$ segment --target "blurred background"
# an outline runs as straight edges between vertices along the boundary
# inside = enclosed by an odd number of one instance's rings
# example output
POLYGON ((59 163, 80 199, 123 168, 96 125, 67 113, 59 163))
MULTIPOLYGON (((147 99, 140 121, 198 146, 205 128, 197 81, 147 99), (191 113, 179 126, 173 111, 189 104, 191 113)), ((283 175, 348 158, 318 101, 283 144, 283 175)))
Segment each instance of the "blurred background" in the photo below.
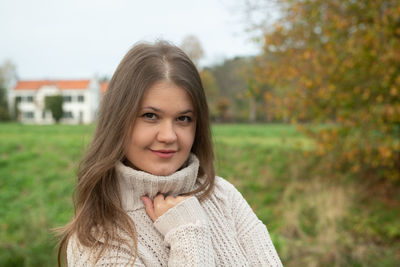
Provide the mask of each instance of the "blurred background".
POLYGON ((266 224, 283 263, 287 266, 400 266, 400 2, 396 0, 207 0, 201 1, 67 0, 2 0, 0 7, 0 266, 56 266, 56 240, 51 230, 67 223, 73 215, 72 197, 79 161, 91 139, 95 126, 97 109, 113 72, 124 55, 135 42, 164 39, 172 42, 186 51, 198 67, 208 98, 213 126, 217 173, 230 181, 241 191, 261 220, 266 224))

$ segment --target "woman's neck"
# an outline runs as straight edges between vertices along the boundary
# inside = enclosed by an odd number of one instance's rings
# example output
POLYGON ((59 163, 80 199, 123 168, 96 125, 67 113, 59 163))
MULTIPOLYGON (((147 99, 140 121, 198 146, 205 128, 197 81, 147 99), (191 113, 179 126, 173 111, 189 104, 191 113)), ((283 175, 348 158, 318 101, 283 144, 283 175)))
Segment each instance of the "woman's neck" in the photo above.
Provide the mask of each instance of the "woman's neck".
POLYGON ((116 165, 117 178, 120 186, 121 200, 123 208, 128 211, 143 208, 144 206, 141 200, 141 196, 146 195, 152 199, 159 193, 170 195, 180 195, 191 191, 194 189, 197 178, 199 166, 199 162, 197 158, 194 154, 190 154, 186 166, 184 165, 181 169, 170 175, 166 176, 158 176, 135 169, 131 166, 127 166, 120 162, 116 165))

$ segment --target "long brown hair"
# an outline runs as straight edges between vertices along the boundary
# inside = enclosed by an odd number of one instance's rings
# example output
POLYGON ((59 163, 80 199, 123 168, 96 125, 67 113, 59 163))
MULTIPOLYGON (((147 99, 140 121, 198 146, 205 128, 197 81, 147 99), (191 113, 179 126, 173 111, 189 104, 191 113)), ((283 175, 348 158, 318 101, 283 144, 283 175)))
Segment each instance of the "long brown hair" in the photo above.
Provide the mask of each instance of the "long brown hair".
POLYGON ((66 254, 67 245, 70 238, 74 233, 81 245, 91 248, 97 246, 101 247, 97 260, 106 248, 110 246, 111 241, 124 242, 131 248, 134 262, 137 255, 137 233, 134 223, 121 206, 120 194, 116 176, 115 166, 118 161, 123 161, 125 157, 125 148, 145 90, 158 81, 167 80, 172 82, 186 90, 190 96, 194 107, 197 121, 195 139, 191 151, 198 157, 200 164, 198 175, 207 177, 198 189, 187 194, 197 194, 201 202, 210 195, 214 185, 215 174, 213 162, 213 152, 209 119, 209 113, 204 91, 198 71, 192 62, 182 50, 175 46, 164 41, 159 41, 154 44, 140 43, 133 46, 121 61, 110 82, 101 104, 98 122, 93 139, 79 166, 77 183, 74 200, 75 208, 75 214, 72 220, 59 231, 61 239, 58 251, 58 265, 61 266, 62 259, 66 254), (121 230, 129 235, 130 241, 122 239, 117 232, 121 230), (103 241, 98 241, 99 232, 103 241))

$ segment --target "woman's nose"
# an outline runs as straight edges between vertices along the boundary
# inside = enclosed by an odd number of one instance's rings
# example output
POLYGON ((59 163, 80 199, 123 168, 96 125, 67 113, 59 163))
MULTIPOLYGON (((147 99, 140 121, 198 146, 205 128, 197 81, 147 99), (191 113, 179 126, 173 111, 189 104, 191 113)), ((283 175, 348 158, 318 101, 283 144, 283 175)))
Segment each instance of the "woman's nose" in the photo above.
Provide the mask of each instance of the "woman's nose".
POLYGON ((157 137, 158 141, 166 143, 171 143, 176 141, 177 140, 177 136, 175 131, 174 126, 172 122, 166 121, 160 125, 159 131, 157 137))

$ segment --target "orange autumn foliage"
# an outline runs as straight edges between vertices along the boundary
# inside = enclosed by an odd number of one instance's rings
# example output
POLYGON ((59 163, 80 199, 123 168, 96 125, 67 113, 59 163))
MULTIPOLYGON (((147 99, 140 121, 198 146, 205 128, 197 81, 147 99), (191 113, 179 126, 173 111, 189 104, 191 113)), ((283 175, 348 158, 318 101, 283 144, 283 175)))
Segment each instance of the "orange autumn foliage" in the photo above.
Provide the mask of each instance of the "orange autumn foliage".
POLYGON ((266 64, 259 64, 255 72, 257 83, 270 85, 275 89, 265 94, 264 100, 273 110, 277 118, 288 118, 292 121, 329 125, 325 127, 309 128, 307 132, 316 140, 316 154, 324 158, 327 166, 333 166, 331 171, 351 172, 359 177, 392 181, 400 181, 400 1, 394 0, 278 0, 283 15, 264 36, 264 53, 257 60, 266 64))

